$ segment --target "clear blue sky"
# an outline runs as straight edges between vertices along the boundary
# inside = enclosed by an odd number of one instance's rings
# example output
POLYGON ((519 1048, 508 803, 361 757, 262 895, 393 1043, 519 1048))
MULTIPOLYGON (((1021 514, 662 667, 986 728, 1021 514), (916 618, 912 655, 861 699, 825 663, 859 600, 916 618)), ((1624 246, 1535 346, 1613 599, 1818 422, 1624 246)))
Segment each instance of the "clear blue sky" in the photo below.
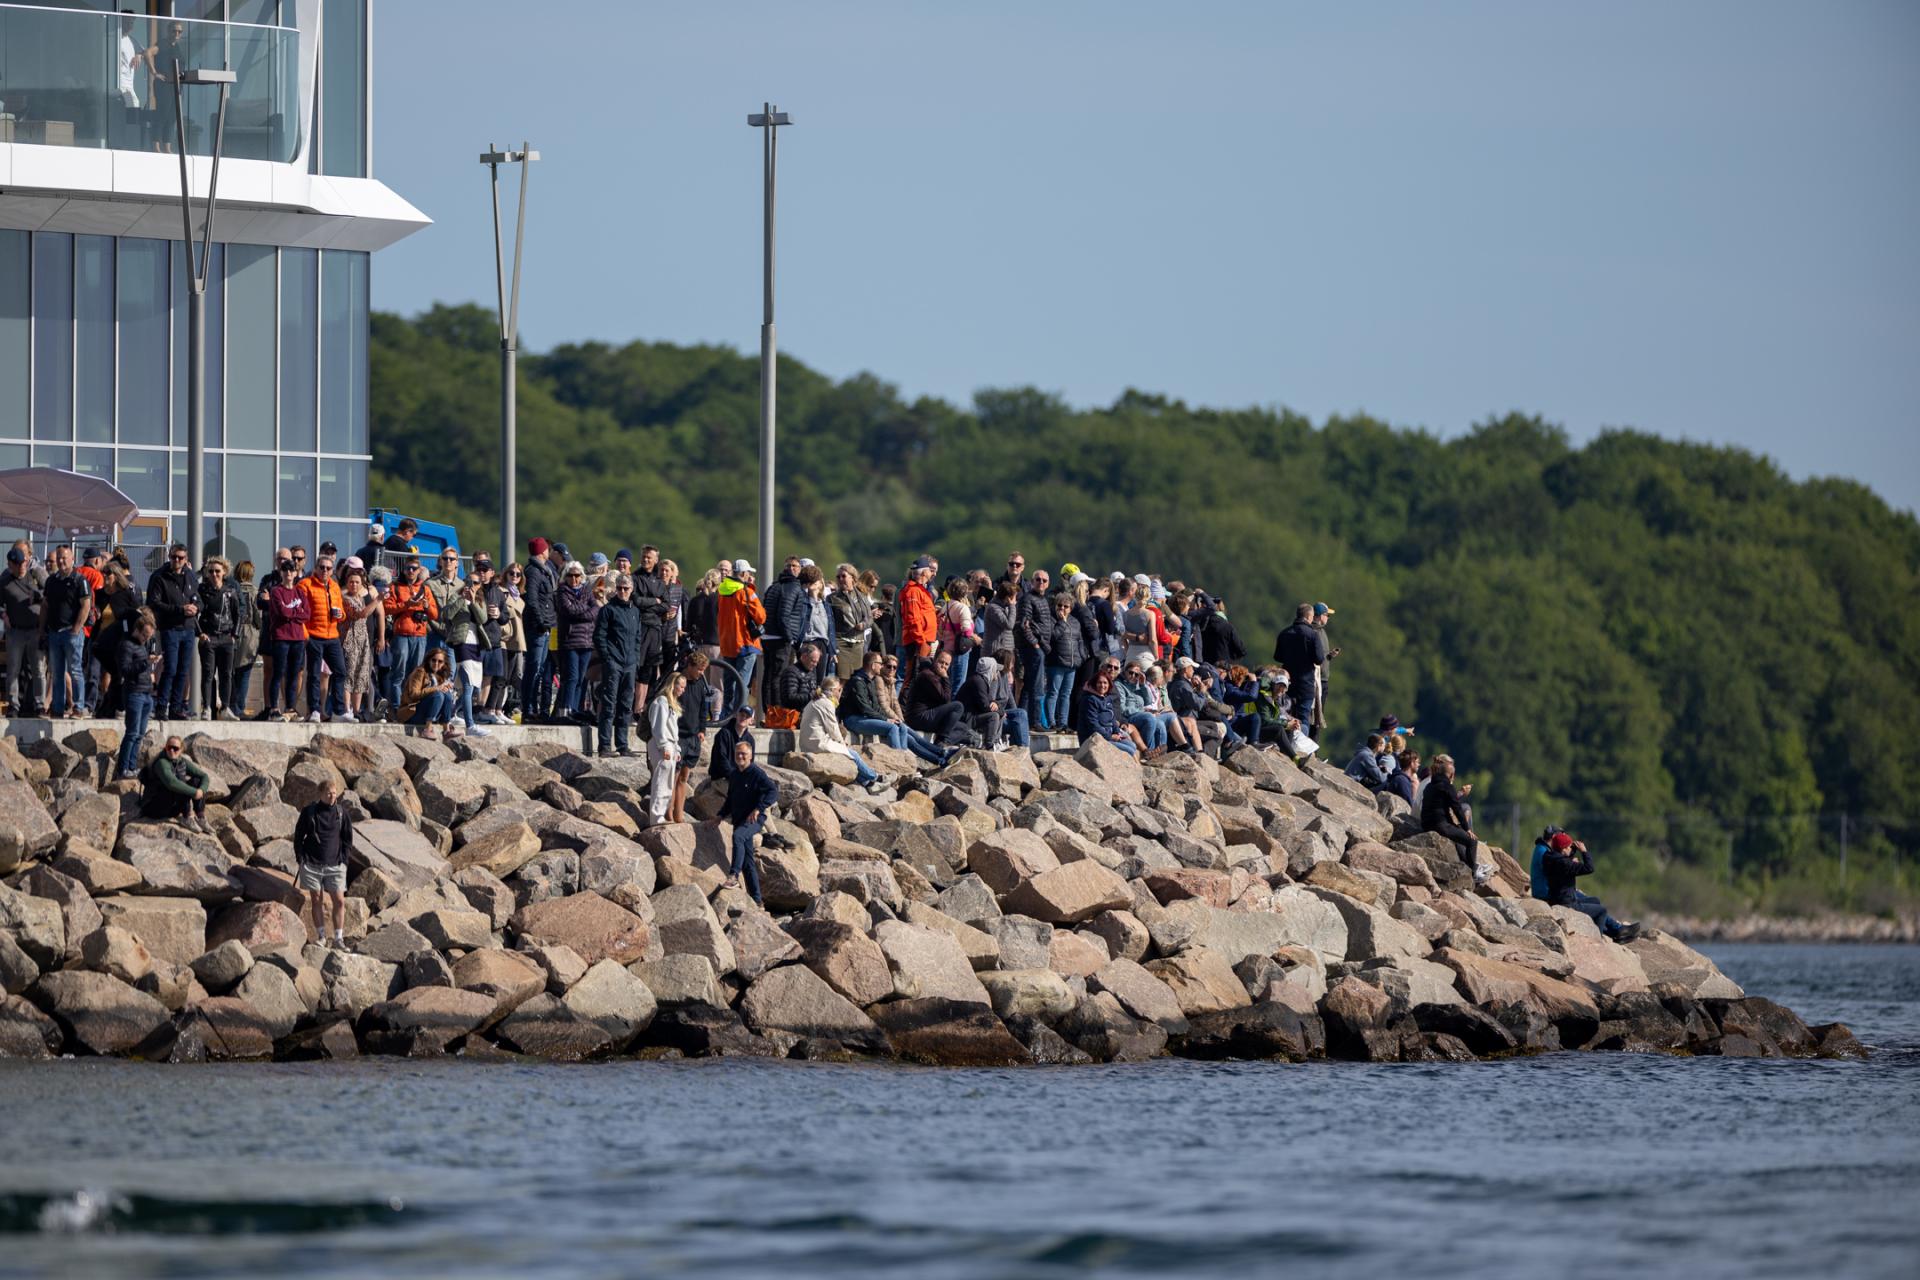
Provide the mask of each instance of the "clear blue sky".
POLYGON ((403 3, 376 6, 376 173, 438 222, 375 260, 375 305, 409 314, 435 301, 494 299, 482 144, 530 139, 543 154, 531 191, 521 332, 530 349, 581 338, 758 344, 760 147, 744 116, 770 97, 798 122, 781 135, 779 321, 782 349, 837 377, 869 369, 903 389, 965 403, 978 387, 1036 384, 1081 405, 1108 403, 1129 385, 1208 405, 1282 404, 1314 417, 1356 410, 1448 435, 1512 408, 1564 423, 1578 440, 1610 425, 1755 448, 1799 475, 1850 475, 1909 511, 1920 505, 1920 4, 1886 3, 991 3, 403 3))

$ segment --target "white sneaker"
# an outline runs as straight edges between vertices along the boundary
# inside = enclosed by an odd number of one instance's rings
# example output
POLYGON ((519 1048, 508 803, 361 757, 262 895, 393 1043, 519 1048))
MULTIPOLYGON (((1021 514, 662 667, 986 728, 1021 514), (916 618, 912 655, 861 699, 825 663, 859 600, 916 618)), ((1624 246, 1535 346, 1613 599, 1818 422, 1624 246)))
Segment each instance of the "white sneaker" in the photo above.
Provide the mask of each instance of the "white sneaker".
POLYGON ((465 730, 465 735, 469 736, 484 737, 490 736, 490 730, 477 723, 474 726, 465 730))
POLYGON ((333 718, 335 723, 357 723, 356 716, 350 711, 341 714, 333 718))
POLYGON ((307 722, 317 724, 322 722, 322 714, 317 710, 310 713, 307 718, 307 722))

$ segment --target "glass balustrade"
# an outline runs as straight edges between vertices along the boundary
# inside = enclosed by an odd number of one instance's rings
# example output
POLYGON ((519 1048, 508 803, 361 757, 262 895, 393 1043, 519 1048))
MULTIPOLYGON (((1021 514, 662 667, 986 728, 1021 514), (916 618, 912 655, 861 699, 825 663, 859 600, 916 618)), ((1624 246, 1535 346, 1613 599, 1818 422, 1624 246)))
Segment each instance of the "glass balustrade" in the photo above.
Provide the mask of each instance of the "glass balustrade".
MULTIPOLYGON (((224 157, 289 162, 300 152, 305 114, 300 101, 298 32, 290 28, 0 4, 0 142, 169 153, 178 152, 181 121, 175 107, 175 78, 179 71, 228 69, 237 77, 228 92, 223 150, 224 157)), ((183 91, 185 147, 189 155, 211 155, 220 90, 210 85, 184 84, 183 91)))

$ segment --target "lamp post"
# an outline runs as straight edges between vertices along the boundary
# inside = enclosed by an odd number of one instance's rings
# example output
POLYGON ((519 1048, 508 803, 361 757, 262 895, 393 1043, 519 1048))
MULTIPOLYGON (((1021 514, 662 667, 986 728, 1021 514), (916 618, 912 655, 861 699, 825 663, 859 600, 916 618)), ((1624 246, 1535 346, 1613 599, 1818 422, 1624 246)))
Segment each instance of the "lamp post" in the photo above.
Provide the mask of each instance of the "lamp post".
MULTIPOLYGON (((188 270, 187 379, 188 447, 187 514, 188 534, 184 544, 197 549, 196 564, 206 557, 203 544, 204 506, 205 399, 204 390, 205 298, 228 89, 237 82, 235 73, 227 69, 186 69, 176 57, 173 81, 176 111, 176 138, 179 161, 185 263, 188 270), (205 217, 197 263, 195 257, 184 105, 184 85, 217 85, 219 90, 205 217)), ((188 693, 190 712, 197 716, 202 710, 198 646, 189 646, 188 693)))
POLYGON ((496 255, 496 280, 501 351, 501 378, 502 460, 501 509, 502 565, 513 562, 516 547, 517 389, 517 318, 527 186, 530 174, 526 164, 541 157, 524 142, 520 151, 502 151, 489 142, 489 150, 480 156, 480 162, 489 167, 496 255), (500 165, 517 162, 521 165, 518 212, 515 220, 513 266, 510 293, 506 278, 498 185, 500 165))
POLYGON ((758 550, 760 573, 771 579, 774 556, 774 502, 776 467, 776 343, 774 319, 774 246, 777 128, 792 124, 789 114, 777 111, 771 103, 763 103, 763 112, 748 115, 749 126, 763 129, 763 322, 761 328, 761 407, 758 550))

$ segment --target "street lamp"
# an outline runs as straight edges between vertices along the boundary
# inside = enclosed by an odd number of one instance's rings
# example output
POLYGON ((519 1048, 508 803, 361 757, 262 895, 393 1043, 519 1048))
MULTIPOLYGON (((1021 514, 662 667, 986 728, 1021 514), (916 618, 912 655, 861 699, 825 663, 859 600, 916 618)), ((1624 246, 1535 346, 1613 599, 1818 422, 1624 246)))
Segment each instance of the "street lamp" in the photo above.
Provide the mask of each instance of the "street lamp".
POLYGON ((763 174, 764 196, 763 229, 763 323, 761 329, 761 411, 759 497, 759 565, 762 574, 771 577, 774 554, 774 505, 776 458, 775 411, 776 390, 774 304, 774 243, 777 128, 792 124, 789 114, 776 111, 772 103, 763 103, 763 112, 748 115, 749 126, 763 129, 763 174))
POLYGON ((496 278, 501 351, 502 480, 501 485, 502 565, 511 563, 516 557, 516 510, 517 427, 516 414, 518 306, 526 196, 529 172, 526 164, 541 157, 524 142, 520 151, 502 151, 489 142, 489 150, 480 156, 480 163, 489 166, 496 256, 496 278), (498 187, 499 166, 517 162, 521 165, 518 212, 515 224, 512 282, 510 294, 506 280, 498 187))
MULTIPOLYGON (((173 78, 183 224, 183 249, 188 270, 187 380, 188 496, 188 537, 182 541, 201 552, 195 559, 203 561, 205 412, 204 382, 205 298, 228 89, 237 82, 235 73, 229 69, 184 68, 176 57, 173 78), (184 85, 217 85, 219 90, 206 210, 198 261, 195 260, 184 105, 184 85)), ((197 716, 202 709, 198 646, 189 646, 188 692, 190 712, 197 716)))

